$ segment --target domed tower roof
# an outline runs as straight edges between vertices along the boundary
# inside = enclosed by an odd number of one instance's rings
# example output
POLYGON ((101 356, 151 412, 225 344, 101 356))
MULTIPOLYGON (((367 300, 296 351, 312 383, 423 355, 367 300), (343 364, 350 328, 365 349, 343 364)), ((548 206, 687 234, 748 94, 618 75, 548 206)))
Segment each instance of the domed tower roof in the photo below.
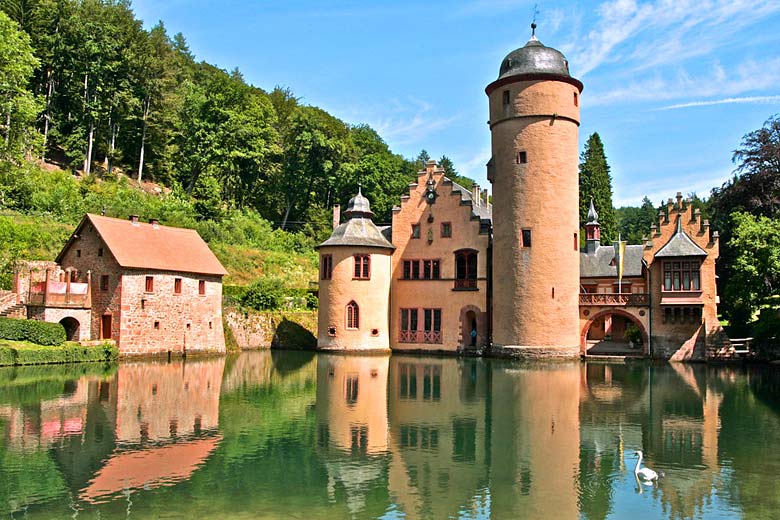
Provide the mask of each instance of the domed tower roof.
POLYGON ((367 198, 362 195, 362 191, 360 188, 358 194, 349 200, 347 210, 343 213, 348 220, 337 227, 326 241, 316 247, 343 246, 351 246, 374 247, 389 249, 395 249, 394 245, 388 241, 376 225, 372 222, 373 213, 370 209, 370 204, 367 198))
POLYGON ((354 217, 363 217, 372 218, 374 215, 370 208, 370 204, 368 199, 362 195, 362 187, 359 187, 359 191, 358 194, 351 198, 345 211, 344 214, 346 218, 350 219, 354 217))
POLYGON ((570 75, 568 60, 561 52, 553 48, 543 45, 535 35, 536 24, 532 23, 532 36, 525 45, 509 53, 501 63, 498 79, 487 87, 490 91, 495 84, 503 84, 519 80, 555 79, 571 83, 581 91, 583 87, 581 82, 570 75))
POLYGON ((588 222, 587 220, 587 225, 598 225, 598 214, 595 209, 593 199, 591 198, 589 210, 587 216, 588 222))

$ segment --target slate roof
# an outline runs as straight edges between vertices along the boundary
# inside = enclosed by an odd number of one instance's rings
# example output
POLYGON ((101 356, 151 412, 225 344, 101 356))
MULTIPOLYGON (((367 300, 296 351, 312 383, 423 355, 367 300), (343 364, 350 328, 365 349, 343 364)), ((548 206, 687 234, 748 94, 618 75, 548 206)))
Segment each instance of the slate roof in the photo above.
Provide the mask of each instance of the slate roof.
POLYGON ((461 202, 471 202, 472 212, 475 216, 483 220, 490 220, 492 223, 492 204, 482 201, 478 207, 475 203, 472 192, 459 184, 444 176, 444 180, 452 184, 453 193, 460 193, 461 198, 461 202))
POLYGON ((674 257, 697 256, 708 256, 707 252, 697 245, 682 229, 680 217, 678 215, 677 224, 677 228, 675 233, 672 237, 655 255, 655 257, 674 257))
MULTIPOLYGON (((617 266, 610 265, 615 256, 615 252, 613 246, 598 246, 596 250, 592 255, 585 252, 580 252, 580 277, 602 277, 606 278, 611 277, 617 278, 617 266)), ((644 246, 640 245, 626 245, 623 277, 633 277, 642 275, 642 263, 644 246)))
POLYGON ((350 246, 373 247, 395 249, 395 247, 381 230, 373 222, 370 216, 373 216, 368 199, 363 196, 360 189, 358 194, 349 201, 347 209, 343 214, 349 219, 337 227, 328 239, 316 247, 350 246))
POLYGON ((131 268, 172 271, 216 275, 227 275, 228 273, 207 245, 195 230, 143 223, 134 223, 129 220, 112 218, 87 213, 70 239, 56 259, 59 264, 65 253, 82 232, 87 223, 91 223, 119 265, 125 268, 131 268))

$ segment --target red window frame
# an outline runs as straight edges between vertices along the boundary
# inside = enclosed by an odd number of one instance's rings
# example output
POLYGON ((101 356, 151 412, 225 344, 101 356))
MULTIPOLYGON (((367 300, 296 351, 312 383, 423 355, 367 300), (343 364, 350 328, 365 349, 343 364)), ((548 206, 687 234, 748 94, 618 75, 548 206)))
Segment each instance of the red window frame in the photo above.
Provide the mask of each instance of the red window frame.
POLYGON ((359 254, 354 256, 354 266, 353 279, 358 279, 369 280, 371 272, 370 269, 370 255, 366 254, 359 254))
POLYGON ((152 276, 146 276, 145 279, 145 292, 150 293, 154 292, 154 277, 152 276))
POLYGON ((424 260, 416 259, 403 260, 402 280, 441 280, 441 259, 428 259, 424 260))
POLYGON ((327 280, 332 279, 332 267, 333 269, 332 255, 327 254, 321 256, 320 273, 320 278, 323 280, 327 280))
POLYGON ((178 295, 182 294, 182 278, 174 278, 174 294, 178 295))
POLYGON ((354 301, 352 301, 347 304, 346 309, 346 330, 359 330, 359 305, 354 301))
POLYGON ((199 280, 198 291, 199 295, 205 295, 206 293, 206 284, 205 280, 199 280))

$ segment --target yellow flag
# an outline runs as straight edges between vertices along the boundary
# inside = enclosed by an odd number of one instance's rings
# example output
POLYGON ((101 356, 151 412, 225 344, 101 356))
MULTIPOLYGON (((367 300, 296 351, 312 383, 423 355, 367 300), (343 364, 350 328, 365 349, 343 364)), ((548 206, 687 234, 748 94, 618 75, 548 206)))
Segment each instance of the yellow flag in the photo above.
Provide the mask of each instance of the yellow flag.
POLYGON ((624 262, 626 246, 627 243, 624 241, 619 241, 618 265, 618 274, 619 280, 622 280, 624 269, 624 262))

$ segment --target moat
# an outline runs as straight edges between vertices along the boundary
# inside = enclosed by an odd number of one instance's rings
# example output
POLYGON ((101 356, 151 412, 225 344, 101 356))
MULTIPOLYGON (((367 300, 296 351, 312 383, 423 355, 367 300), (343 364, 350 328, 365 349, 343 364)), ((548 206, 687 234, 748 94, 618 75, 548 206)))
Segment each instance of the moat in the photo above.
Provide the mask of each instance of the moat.
POLYGON ((0 368, 0 517, 5 518, 334 518, 773 518, 780 509, 780 492, 776 486, 780 456, 780 371, 769 368, 635 362, 624 364, 580 363, 524 364, 507 360, 405 356, 348 356, 264 350, 225 358, 123 362, 112 367, 94 364, 0 368), (667 474, 656 486, 638 485, 634 475, 637 449, 644 452, 646 465, 667 474))

